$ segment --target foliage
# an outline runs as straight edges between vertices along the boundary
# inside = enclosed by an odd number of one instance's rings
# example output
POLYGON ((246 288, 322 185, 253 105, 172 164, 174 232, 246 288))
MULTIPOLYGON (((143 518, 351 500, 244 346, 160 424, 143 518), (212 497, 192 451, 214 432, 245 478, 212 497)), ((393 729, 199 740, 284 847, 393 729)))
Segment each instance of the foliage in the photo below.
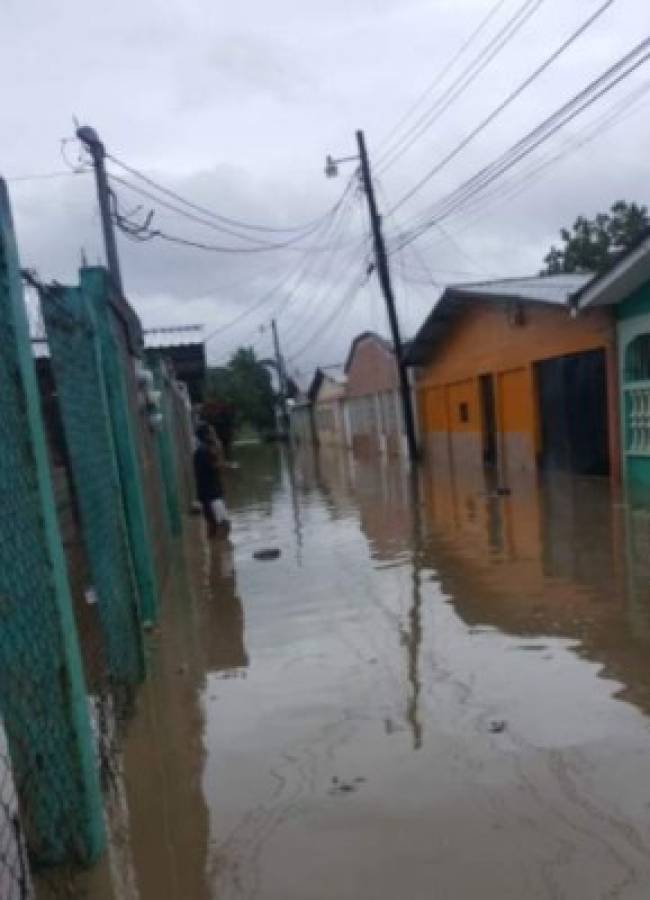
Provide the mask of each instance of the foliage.
POLYGON ((235 352, 225 367, 208 368, 206 391, 206 400, 219 402, 231 406, 234 410, 238 424, 247 423, 260 432, 273 430, 275 426, 275 397, 269 371, 262 362, 258 360, 253 349, 242 347, 235 352))
POLYGON ((563 228, 560 233, 564 245, 559 248, 553 245, 544 260, 546 266, 541 274, 552 274, 582 272, 602 273, 608 269, 618 253, 632 246, 650 226, 650 218, 646 207, 624 201, 618 201, 611 206, 609 213, 599 213, 592 220, 580 215, 575 221, 571 230, 563 228))

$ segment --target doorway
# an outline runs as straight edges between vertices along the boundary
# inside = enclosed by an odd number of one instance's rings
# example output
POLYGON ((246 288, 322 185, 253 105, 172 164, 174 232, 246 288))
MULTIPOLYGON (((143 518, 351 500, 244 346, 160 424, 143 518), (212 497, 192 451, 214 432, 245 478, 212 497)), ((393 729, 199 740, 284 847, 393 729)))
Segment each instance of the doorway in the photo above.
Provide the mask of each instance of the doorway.
POLYGON ((609 473, 606 366, 604 350, 594 350, 541 361, 536 366, 542 443, 541 466, 546 469, 569 471, 577 474, 603 476, 609 473))
POLYGON ((497 460, 496 408, 495 401, 494 380, 491 374, 480 375, 480 397, 482 416, 483 460, 484 464, 489 467, 495 467, 497 460))

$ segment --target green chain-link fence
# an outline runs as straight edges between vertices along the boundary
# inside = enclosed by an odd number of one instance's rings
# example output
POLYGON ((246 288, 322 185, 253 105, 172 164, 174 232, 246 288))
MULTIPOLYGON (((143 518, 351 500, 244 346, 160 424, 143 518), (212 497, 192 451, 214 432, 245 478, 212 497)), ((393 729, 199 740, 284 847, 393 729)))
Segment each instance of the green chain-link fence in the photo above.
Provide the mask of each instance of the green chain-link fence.
POLYGON ((106 658, 114 689, 114 699, 128 702, 129 689, 142 679, 144 669, 142 639, 139 616, 139 600, 125 518, 123 498, 101 361, 96 323, 87 298, 82 288, 52 288, 43 293, 42 306, 65 436, 80 513, 84 543, 89 564, 92 583, 87 590, 88 602, 97 602, 106 651, 106 658))
POLYGON ((99 854, 104 839, 98 776, 92 749, 91 731, 71 602, 56 516, 10 211, 4 183, 0 182, 0 394, 3 403, 0 419, 0 706, 7 752, 0 752, 0 779, 9 797, 4 815, 0 818, 2 855, 5 862, 0 881, 13 880, 6 895, 26 896, 29 888, 21 868, 23 839, 33 861, 44 865, 73 860, 89 862, 99 854), (11 797, 15 785, 17 804, 11 797))
POLYGON ((186 395, 163 365, 158 372, 159 399, 143 361, 140 323, 124 299, 115 294, 105 269, 83 269, 79 287, 40 287, 40 301, 48 338, 37 361, 33 359, 8 200, 0 179, 0 391, 3 407, 0 423, 0 900, 76 895, 69 867, 91 864, 103 850, 104 836, 102 792, 116 776, 121 721, 128 714, 135 689, 146 671, 142 625, 157 618, 161 589, 173 555, 170 551, 193 498, 191 422, 186 395), (64 879, 43 873, 65 865, 64 879))

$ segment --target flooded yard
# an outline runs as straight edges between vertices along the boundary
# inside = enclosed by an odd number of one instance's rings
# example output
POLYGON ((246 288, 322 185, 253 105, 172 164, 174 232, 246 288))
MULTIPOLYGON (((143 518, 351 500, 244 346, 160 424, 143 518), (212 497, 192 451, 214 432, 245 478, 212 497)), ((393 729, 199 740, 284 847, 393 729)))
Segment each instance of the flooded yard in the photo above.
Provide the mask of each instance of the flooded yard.
POLYGON ((650 515, 626 507, 603 480, 557 478, 509 484, 509 493, 497 493, 483 478, 461 479, 456 473, 421 470, 414 479, 398 465, 353 459, 345 454, 299 454, 291 466, 285 452, 272 446, 242 448, 228 487, 232 534, 207 546, 196 530, 175 584, 169 587, 164 620, 152 639, 152 669, 126 743, 123 786, 114 817, 110 857, 90 896, 153 900, 393 900, 462 900, 555 898, 640 900, 650 893, 650 598, 648 555, 650 515), (278 559, 255 560, 255 550, 279 548, 278 559))

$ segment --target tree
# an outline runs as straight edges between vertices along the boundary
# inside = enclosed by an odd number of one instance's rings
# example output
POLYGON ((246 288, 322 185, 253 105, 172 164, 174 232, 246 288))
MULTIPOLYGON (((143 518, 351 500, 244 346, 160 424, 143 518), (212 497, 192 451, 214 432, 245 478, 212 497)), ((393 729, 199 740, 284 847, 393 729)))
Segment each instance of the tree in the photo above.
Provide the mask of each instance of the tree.
POLYGON ((273 430, 275 426, 275 398, 269 371, 262 362, 258 360, 252 348, 240 348, 232 356, 226 366, 208 369, 206 388, 206 401, 226 404, 234 410, 238 423, 247 422, 260 432, 273 430))
POLYGON ((559 248, 554 244, 544 259, 546 265, 541 274, 550 274, 584 272, 602 273, 610 267, 617 254, 635 244, 650 226, 650 219, 646 206, 619 201, 611 206, 609 213, 600 213, 590 220, 580 215, 575 221, 571 230, 563 228, 560 233, 564 246, 559 248))

